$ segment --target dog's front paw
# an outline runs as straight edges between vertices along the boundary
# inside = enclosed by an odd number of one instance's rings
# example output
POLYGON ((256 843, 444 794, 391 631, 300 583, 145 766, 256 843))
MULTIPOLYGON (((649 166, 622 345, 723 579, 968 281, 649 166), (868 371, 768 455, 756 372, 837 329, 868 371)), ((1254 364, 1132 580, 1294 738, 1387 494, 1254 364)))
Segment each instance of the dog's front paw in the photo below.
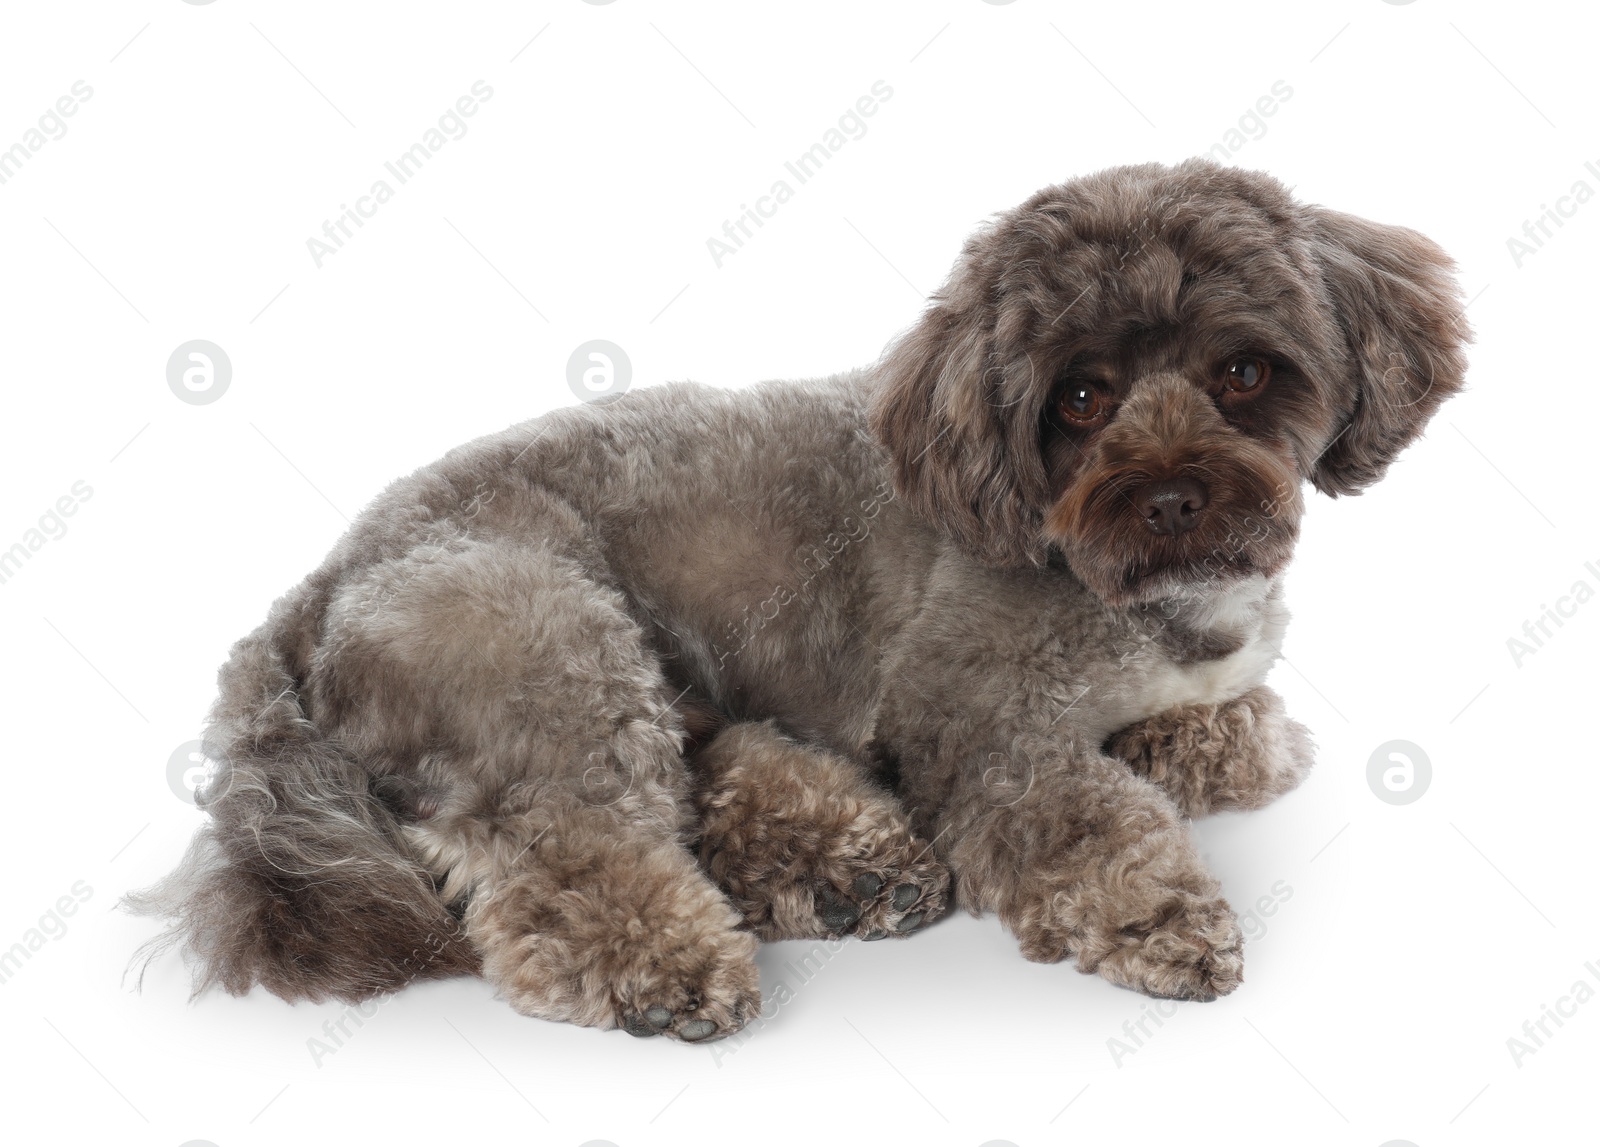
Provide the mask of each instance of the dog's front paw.
POLYGON ((1127 762, 1134 772, 1163 788, 1185 814, 1193 817, 1221 811, 1257 809, 1298 786, 1313 765, 1314 749, 1307 729, 1285 714, 1282 699, 1264 685, 1222 704, 1177 706, 1115 734, 1107 745, 1108 753, 1127 762))
POLYGON ((1109 943, 1110 950, 1093 963, 1080 957, 1081 970, 1098 973, 1114 983, 1158 997, 1209 1002, 1238 988, 1243 978, 1243 940, 1236 917, 1224 900, 1216 899, 1182 905, 1155 923, 1126 927, 1109 943))

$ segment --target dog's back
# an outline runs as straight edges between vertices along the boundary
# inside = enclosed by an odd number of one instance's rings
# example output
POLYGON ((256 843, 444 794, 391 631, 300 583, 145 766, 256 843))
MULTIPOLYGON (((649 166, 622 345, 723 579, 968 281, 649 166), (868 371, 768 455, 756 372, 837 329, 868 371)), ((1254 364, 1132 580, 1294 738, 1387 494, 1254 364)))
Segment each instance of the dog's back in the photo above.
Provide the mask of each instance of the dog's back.
MULTIPOLYGON (((477 697, 476 712, 427 717, 490 659, 491 631, 463 633, 464 663, 453 673, 436 646, 476 624, 427 597, 440 570, 472 561, 471 578, 525 607, 527 624, 547 626, 542 649, 551 661, 635 625, 642 656, 669 669, 671 697, 692 693, 733 719, 784 716, 787 726, 822 743, 858 750, 869 734, 875 686, 870 642, 893 610, 855 617, 843 605, 885 593, 903 563, 865 558, 886 531, 896 549, 927 547, 923 534, 899 520, 866 419, 868 377, 860 372, 810 383, 772 383, 734 393, 681 384, 638 391, 603 405, 562 410, 469 443, 387 488, 359 517, 316 572, 274 605, 267 622, 235 646, 222 670, 205 743, 219 770, 198 799, 211 816, 176 873, 129 903, 173 923, 142 955, 181 943, 197 958, 196 991, 215 983, 238 995, 259 983, 286 999, 360 999, 423 978, 477 971, 478 959, 459 919, 474 867, 425 822, 451 807, 452 773, 486 766, 460 741, 462 728, 492 720, 477 697), (432 668, 431 691, 402 682, 400 666, 432 668), (570 571, 582 588, 557 583, 570 571)), ((569 723, 570 741, 605 740, 606 698, 584 698, 557 681, 504 722, 569 723)), ((563 734, 552 732, 533 752, 561 756, 563 734)), ((657 732, 682 736, 676 710, 657 732)))

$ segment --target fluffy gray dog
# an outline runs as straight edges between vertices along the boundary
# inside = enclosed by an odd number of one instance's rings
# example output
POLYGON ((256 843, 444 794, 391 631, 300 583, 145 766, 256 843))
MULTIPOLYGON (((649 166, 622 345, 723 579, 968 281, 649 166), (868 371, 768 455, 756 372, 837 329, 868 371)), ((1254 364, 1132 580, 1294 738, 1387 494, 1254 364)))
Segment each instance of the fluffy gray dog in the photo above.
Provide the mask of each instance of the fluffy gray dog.
POLYGON ((694 1041, 735 1032, 759 1009, 755 948, 759 939, 905 936, 958 903, 998 914, 1030 960, 1062 960, 1155 996, 1210 1000, 1241 982, 1241 931, 1188 837, 1187 817, 1259 806, 1296 786, 1312 763, 1308 738, 1264 684, 1287 622, 1279 587, 1303 510, 1301 485, 1348 495, 1374 482, 1462 380, 1467 332, 1449 258, 1420 234, 1297 203, 1274 178, 1199 161, 1113 169, 1043 190, 975 235, 923 318, 873 367, 819 381, 771 383, 734 393, 678 383, 552 414, 471 443, 389 487, 224 665, 206 744, 219 769, 200 799, 211 815, 178 871, 134 903, 174 919, 164 938, 193 952, 199 985, 353 1001, 428 976, 481 973, 523 1014, 694 1041))

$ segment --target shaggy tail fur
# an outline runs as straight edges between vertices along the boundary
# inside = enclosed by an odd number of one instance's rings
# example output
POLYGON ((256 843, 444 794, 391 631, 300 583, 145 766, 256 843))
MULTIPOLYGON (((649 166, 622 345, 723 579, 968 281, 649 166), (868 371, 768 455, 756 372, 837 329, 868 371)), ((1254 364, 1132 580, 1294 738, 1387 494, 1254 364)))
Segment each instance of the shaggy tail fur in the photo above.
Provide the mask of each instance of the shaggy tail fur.
POLYGON ((393 811, 371 793, 366 770, 318 734, 302 710, 284 654, 298 611, 285 600, 266 624, 236 645, 220 674, 221 693, 208 726, 206 750, 219 769, 196 798, 212 820, 198 832, 179 868, 151 889, 129 895, 123 903, 136 913, 169 918, 168 930, 143 946, 133 961, 142 967, 173 946, 184 946, 194 966, 196 995, 215 984, 238 996, 259 983, 281 998, 355 1002, 420 979, 477 972, 478 958, 438 895, 431 877, 411 856, 393 811))

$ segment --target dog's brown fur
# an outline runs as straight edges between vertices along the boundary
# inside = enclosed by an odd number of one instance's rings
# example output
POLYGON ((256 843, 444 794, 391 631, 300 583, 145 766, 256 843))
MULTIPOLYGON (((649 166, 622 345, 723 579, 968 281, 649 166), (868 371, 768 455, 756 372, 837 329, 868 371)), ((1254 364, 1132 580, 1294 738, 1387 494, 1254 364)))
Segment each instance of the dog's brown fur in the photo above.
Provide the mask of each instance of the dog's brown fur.
POLYGON ((1285 715, 1282 698, 1261 686, 1228 703, 1174 708, 1117 733, 1107 745, 1108 754, 1127 762, 1132 770, 1163 789, 1186 817, 1199 817, 1218 812, 1257 809, 1298 786, 1311 766, 1313 754, 1308 730, 1285 715))
POLYGON ((945 911, 947 876, 929 843, 915 837, 895 797, 846 757, 793 742, 769 723, 735 725, 694 758, 701 864, 742 914, 746 923, 763 941, 854 935, 870 941, 913 929, 945 911))
POLYGON ((1262 683, 1286 623, 1279 580, 1300 528, 1303 481, 1336 495, 1373 483, 1462 381, 1466 329, 1448 258, 1419 234, 1296 203, 1271 177, 1193 162, 1114 169, 1044 190, 973 238, 925 317, 871 370, 728 393, 675 384, 548 416, 465 446, 386 490, 310 577, 232 651, 206 741, 221 769, 201 800, 211 817, 180 869, 136 904, 175 919, 164 942, 184 942, 199 961, 197 984, 354 1000, 426 976, 480 971, 523 1013, 692 1041, 736 1031, 758 1008, 755 938, 906 935, 936 918, 950 900, 997 913, 1032 960, 1063 960, 1153 995, 1206 1000, 1234 989, 1243 975, 1239 926, 1189 839, 1185 816, 1260 805, 1298 784, 1311 763, 1309 739, 1262 683), (1239 355, 1271 366, 1266 387, 1243 392, 1219 381, 1239 355), (1164 482, 1199 490, 1165 526, 1151 492, 1164 482), (1088 387, 1100 405, 1091 425, 1065 402, 1088 387))

